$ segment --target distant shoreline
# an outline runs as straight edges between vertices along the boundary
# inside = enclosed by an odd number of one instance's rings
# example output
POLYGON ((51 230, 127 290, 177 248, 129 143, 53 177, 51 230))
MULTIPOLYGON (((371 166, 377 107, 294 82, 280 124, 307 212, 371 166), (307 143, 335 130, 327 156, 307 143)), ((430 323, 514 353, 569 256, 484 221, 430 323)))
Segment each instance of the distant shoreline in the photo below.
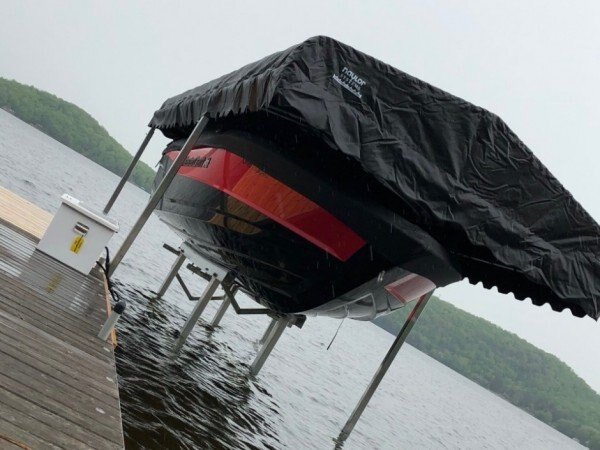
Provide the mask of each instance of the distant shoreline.
MULTIPOLYGON (((0 108, 20 119, 56 140, 119 176, 123 174, 133 157, 89 114, 81 108, 54 95, 31 86, 27 86, 12 80, 8 80, 0 77, 0 108)), ((148 192, 151 190, 155 172, 145 163, 139 162, 133 172, 129 181, 148 192)))
MULTIPOLYGON (((516 335, 507 331, 484 319, 475 316, 434 296, 406 342, 431 357, 560 432, 591 448, 600 449, 600 430, 596 429, 600 421, 600 395, 594 390, 566 364, 555 356, 538 348, 516 335)), ((409 306, 394 313, 375 319, 375 324, 394 335, 398 333, 409 311, 413 307, 409 306)))

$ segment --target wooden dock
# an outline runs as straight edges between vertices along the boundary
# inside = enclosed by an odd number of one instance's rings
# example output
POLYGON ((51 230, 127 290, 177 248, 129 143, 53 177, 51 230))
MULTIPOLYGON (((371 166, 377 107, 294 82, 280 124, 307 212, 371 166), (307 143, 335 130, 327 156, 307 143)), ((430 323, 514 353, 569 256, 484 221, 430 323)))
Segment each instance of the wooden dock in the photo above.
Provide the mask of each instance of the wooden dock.
POLYGON ((96 336, 107 315, 107 294, 103 277, 98 272, 85 276, 34 250, 35 246, 51 219, 51 215, 0 187, 0 449, 123 449, 124 445, 114 353, 112 343, 100 341, 96 336))

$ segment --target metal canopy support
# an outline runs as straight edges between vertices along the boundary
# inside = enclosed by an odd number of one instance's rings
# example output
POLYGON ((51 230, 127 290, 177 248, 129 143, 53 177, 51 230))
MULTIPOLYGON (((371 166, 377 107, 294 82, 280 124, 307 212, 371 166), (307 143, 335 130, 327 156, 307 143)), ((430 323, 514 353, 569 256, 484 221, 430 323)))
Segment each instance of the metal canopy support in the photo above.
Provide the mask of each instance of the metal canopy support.
POLYGON ((156 128, 150 128, 147 134, 126 171, 106 205, 103 211, 104 214, 108 214, 119 195, 126 182, 130 176, 133 170, 140 158, 152 137, 156 128))
POLYGON ((197 123, 178 155, 165 175, 159 185, 151 196, 146 206, 135 223, 119 249, 113 258, 108 275, 112 275, 122 260, 153 211, 156 207, 177 173, 181 166, 187 158, 192 148, 196 143, 199 137, 206 126, 209 120, 207 116, 203 116, 197 123))
POLYGON ((217 276, 213 276, 203 292, 181 331, 175 347, 177 351, 184 345, 189 335, 203 312, 220 284, 220 280, 217 276))
POLYGON ((260 371, 271 352, 281 336, 283 332, 290 322, 289 317, 284 317, 276 320, 270 332, 258 353, 250 369, 250 374, 253 376, 257 375, 260 371))
POLYGON ((427 303, 434 291, 422 296, 414 307, 381 364, 377 370, 369 385, 337 438, 337 445, 340 446, 348 437, 352 431, 366 407, 392 363, 427 303))
POLYGON ((157 298, 161 298, 164 295, 183 264, 185 262, 186 258, 185 254, 180 250, 178 255, 173 264, 170 270, 162 284, 157 294, 157 298))

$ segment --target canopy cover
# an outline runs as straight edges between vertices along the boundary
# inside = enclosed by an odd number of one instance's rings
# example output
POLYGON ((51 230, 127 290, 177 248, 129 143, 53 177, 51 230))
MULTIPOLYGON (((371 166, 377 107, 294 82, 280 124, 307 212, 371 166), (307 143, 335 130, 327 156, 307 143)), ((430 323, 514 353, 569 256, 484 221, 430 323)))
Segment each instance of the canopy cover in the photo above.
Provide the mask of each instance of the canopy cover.
POLYGON ((499 117, 407 74, 331 38, 318 36, 167 100, 154 114, 150 126, 161 129, 167 137, 183 138, 204 113, 214 118, 265 110, 293 120, 324 140, 332 150, 357 160, 364 170, 397 195, 399 202, 406 207, 406 218, 428 232, 444 246, 457 263, 462 275, 489 288, 495 286, 503 293, 513 292, 518 299, 530 297, 535 304, 549 303, 555 311, 568 308, 577 316, 588 315, 598 320, 600 313, 600 227, 499 117))

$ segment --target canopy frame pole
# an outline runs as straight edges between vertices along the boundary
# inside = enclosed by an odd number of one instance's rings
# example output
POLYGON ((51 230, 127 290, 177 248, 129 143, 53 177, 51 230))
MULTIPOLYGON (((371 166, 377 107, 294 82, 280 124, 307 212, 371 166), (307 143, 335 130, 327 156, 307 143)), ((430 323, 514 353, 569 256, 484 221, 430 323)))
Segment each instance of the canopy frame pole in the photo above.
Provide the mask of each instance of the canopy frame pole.
POLYGON ((432 291, 420 297, 393 343, 373 377, 371 381, 340 433, 336 441, 336 448, 341 446, 349 436, 382 380, 418 319, 432 295, 432 291))
POLYGON ((178 254, 173 264, 172 265, 170 270, 164 280, 157 294, 156 298, 161 298, 165 294, 172 282, 175 277, 186 260, 186 257, 183 251, 180 249, 178 254))
POLYGON ((111 196, 105 207, 103 211, 104 214, 108 214, 115 202, 128 179, 133 171, 134 167, 136 166, 141 156, 144 152, 153 135, 155 131, 155 127, 151 127, 133 158, 131 162, 126 171, 120 180, 115 190, 111 196))
POLYGON ((197 123, 181 149, 178 155, 154 192, 151 196, 146 206, 140 215, 113 258, 108 275, 111 276, 119 265, 138 235, 152 213, 175 177, 179 169, 184 163, 193 147, 209 121, 208 117, 204 114, 197 123))

